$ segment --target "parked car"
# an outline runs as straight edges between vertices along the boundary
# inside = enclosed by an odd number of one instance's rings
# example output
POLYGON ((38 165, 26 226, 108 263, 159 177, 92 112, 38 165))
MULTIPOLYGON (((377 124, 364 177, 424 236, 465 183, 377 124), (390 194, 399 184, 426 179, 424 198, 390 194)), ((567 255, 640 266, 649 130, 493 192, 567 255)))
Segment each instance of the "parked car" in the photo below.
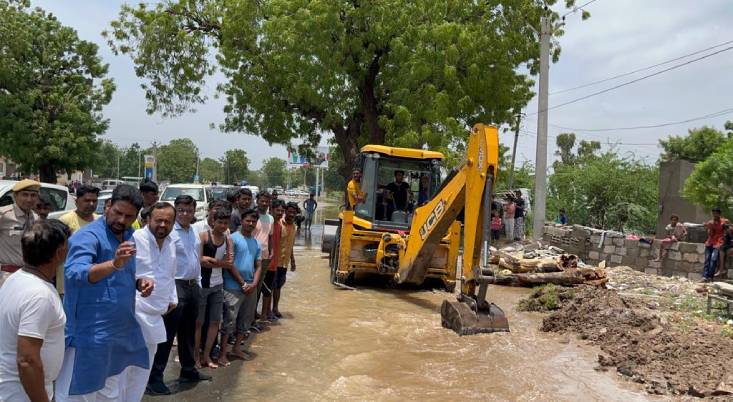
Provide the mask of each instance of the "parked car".
POLYGON ((195 214, 197 220, 204 219, 208 208, 208 204, 213 198, 211 191, 210 192, 204 184, 171 184, 166 187, 159 200, 173 204, 176 198, 181 195, 188 195, 194 198, 197 204, 195 214))
POLYGON ((113 190, 114 188, 120 184, 124 184, 127 183, 121 180, 112 179, 108 179, 102 181, 99 188, 102 190, 113 190))
MULTIPOLYGON (((51 212, 48 217, 57 219, 68 211, 74 210, 76 206, 74 197, 69 192, 67 187, 60 185, 45 183, 41 183, 41 194, 47 195, 51 202, 51 212)), ((18 181, 10 180, 0 180, 0 206, 5 206, 13 203, 12 194, 12 189, 18 181)))
POLYGON ((216 186, 211 186, 206 188, 211 192, 211 200, 226 200, 228 192, 233 190, 235 186, 227 185, 218 185, 216 186))

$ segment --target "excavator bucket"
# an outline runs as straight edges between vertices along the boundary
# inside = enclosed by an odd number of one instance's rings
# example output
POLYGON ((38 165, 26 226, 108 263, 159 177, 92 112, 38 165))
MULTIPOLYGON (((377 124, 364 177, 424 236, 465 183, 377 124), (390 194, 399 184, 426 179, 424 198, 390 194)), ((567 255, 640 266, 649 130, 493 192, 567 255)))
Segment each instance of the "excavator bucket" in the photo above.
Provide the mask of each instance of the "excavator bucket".
POLYGON ((441 319, 443 327, 451 329, 461 336, 482 333, 505 332, 509 331, 508 321, 502 309, 491 302, 488 308, 480 309, 476 312, 466 302, 444 300, 441 309, 441 319))

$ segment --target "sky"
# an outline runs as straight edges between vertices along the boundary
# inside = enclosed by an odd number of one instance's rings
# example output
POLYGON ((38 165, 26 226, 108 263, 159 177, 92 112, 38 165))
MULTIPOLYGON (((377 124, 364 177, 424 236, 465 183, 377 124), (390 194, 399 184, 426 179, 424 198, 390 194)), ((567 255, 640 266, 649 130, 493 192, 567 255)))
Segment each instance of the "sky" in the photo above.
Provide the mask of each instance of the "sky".
MULTIPOLYGON (((733 43, 668 64, 604 83, 562 93, 553 93, 643 68, 733 40, 733 3, 729 0, 596 0, 584 8, 592 14, 590 19, 582 21, 579 12, 568 15, 565 20, 565 34, 557 39, 562 49, 560 61, 550 66, 550 99, 548 152, 552 162, 555 148, 554 136, 563 132, 575 132, 578 139, 601 141, 606 149, 613 148, 624 156, 637 157, 653 164, 661 152, 658 141, 671 135, 685 135, 688 129, 706 125, 721 129, 726 120, 733 120, 733 112, 721 116, 660 128, 602 132, 564 129, 559 127, 598 129, 654 125, 685 120, 733 108, 733 78, 733 49, 603 94, 562 107, 552 108, 557 105, 729 47, 733 43)), ((36 0, 31 3, 54 13, 62 23, 76 29, 80 37, 99 44, 101 58, 110 65, 109 74, 115 81, 117 89, 110 104, 105 107, 104 114, 111 122, 105 138, 124 147, 136 142, 147 148, 153 141, 164 143, 176 138, 191 138, 198 147, 202 157, 219 158, 229 148, 246 149, 252 168, 259 169, 263 160, 273 156, 287 158, 284 146, 270 145, 259 137, 240 133, 223 133, 210 128, 210 123, 219 124, 223 119, 223 101, 210 97, 206 104, 197 106, 197 111, 172 118, 146 114, 144 93, 128 56, 114 56, 100 34, 117 15, 122 2, 114 0, 36 0)), ((533 99, 526 108, 517 148, 517 162, 534 161, 536 153, 537 100, 533 99)), ((509 146, 513 141, 513 133, 501 133, 501 141, 509 146)), ((212 81, 207 87, 212 96, 217 82, 212 81)))

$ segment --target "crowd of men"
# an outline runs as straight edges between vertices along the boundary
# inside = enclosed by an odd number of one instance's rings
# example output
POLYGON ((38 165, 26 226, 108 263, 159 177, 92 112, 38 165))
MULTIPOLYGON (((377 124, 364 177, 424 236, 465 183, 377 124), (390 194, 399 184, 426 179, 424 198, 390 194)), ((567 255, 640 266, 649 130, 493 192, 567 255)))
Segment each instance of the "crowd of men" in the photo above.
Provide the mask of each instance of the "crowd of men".
POLYGON ((258 193, 255 201, 249 189, 239 189, 225 200, 211 201, 206 219, 195 223, 196 200, 186 194, 176 198, 173 204, 158 202, 158 189, 154 182, 145 182, 138 188, 120 184, 106 203, 103 216, 94 215, 99 189, 81 184, 77 190, 77 209, 56 220, 44 220, 32 210, 39 200, 40 183, 24 179, 13 188, 14 204, 0 209, 0 260, 3 272, 0 297, 0 401, 140 401, 144 393, 158 395, 171 394, 163 378, 175 338, 180 368, 178 381, 183 383, 211 380, 210 376, 198 370, 203 367, 212 369, 230 365, 230 359, 250 360, 253 356, 241 347, 246 339, 283 316, 279 308, 288 271, 297 269, 293 250, 296 232, 295 217, 301 212, 297 203, 274 199, 265 191, 258 193))

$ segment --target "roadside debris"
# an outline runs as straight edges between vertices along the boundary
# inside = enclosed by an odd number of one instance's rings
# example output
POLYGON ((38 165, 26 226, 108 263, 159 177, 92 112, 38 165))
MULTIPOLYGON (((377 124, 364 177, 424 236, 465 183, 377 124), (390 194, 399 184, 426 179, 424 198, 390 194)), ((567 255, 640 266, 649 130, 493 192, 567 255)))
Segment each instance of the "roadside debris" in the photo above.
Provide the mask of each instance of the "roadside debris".
POLYGON ((532 287, 547 284, 570 286, 585 284, 596 286, 604 286, 607 281, 604 263, 600 266, 592 266, 585 264, 575 255, 565 253, 562 249, 552 246, 544 246, 539 243, 522 244, 516 243, 497 250, 492 247, 490 263, 495 267, 492 283, 498 285, 526 287, 532 287))

